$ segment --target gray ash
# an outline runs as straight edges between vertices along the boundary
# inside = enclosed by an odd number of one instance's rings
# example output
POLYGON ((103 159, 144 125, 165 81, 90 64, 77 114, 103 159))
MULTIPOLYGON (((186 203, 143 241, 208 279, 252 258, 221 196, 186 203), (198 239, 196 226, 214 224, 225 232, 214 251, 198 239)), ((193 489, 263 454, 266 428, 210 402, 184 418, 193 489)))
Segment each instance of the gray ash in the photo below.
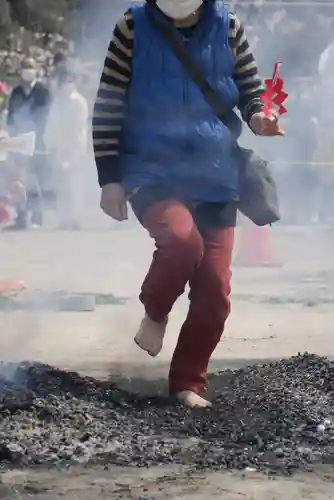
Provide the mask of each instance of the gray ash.
POLYGON ((31 363, 16 365, 3 364, 0 368, 0 461, 12 465, 95 463, 146 466, 175 463, 188 465, 203 469, 230 468, 242 469, 249 467, 290 473, 299 468, 310 470, 315 463, 334 463, 334 368, 329 360, 312 355, 305 354, 268 365, 249 367, 235 371, 225 371, 209 377, 209 389, 214 405, 212 409, 188 410, 163 397, 146 397, 121 391, 115 386, 73 373, 61 371, 46 365, 31 363))

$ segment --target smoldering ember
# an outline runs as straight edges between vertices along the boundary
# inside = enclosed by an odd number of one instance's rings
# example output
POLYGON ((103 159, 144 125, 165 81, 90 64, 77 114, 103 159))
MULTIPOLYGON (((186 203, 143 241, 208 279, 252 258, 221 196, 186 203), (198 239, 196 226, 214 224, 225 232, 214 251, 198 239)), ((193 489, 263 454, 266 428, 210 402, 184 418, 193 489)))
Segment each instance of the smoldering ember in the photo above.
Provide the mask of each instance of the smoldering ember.
POLYGON ((260 366, 251 366, 237 370, 220 372, 210 377, 209 388, 215 402, 212 409, 190 411, 161 396, 145 397, 120 390, 117 386, 53 368, 47 365, 30 363, 1 365, 1 390, 0 459, 3 466, 91 463, 122 465, 149 466, 164 464, 181 464, 200 469, 240 469, 251 468, 278 473, 292 473, 297 470, 310 470, 318 463, 334 464, 334 362, 308 353, 277 362, 260 366))

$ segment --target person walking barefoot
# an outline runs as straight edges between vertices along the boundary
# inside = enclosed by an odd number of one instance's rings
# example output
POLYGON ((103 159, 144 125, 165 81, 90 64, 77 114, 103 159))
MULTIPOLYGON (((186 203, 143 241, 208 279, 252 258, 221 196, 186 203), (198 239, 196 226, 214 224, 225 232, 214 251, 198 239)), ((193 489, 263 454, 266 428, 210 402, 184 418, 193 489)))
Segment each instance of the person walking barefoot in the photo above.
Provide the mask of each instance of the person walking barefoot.
POLYGON ((241 134, 241 120, 235 116, 232 109, 239 107, 243 119, 257 135, 282 135, 277 116, 264 116, 260 97, 264 90, 245 33, 236 16, 228 12, 222 3, 214 0, 149 0, 130 8, 116 26, 109 47, 94 108, 93 125, 93 142, 101 194, 101 208, 113 219, 123 221, 127 219, 127 203, 130 203, 137 218, 155 241, 156 248, 150 268, 142 286, 140 298, 146 312, 135 338, 136 344, 154 358, 162 349, 170 314, 174 304, 190 284, 189 311, 181 330, 171 363, 169 378, 170 394, 187 407, 206 407, 212 404, 203 397, 209 360, 221 338, 230 310, 230 268, 236 222, 238 187, 238 169, 231 157, 234 143, 226 126, 219 120, 151 20, 151 15, 185 42, 190 55, 206 73, 211 84, 219 93, 227 116, 232 119, 235 137, 241 134))

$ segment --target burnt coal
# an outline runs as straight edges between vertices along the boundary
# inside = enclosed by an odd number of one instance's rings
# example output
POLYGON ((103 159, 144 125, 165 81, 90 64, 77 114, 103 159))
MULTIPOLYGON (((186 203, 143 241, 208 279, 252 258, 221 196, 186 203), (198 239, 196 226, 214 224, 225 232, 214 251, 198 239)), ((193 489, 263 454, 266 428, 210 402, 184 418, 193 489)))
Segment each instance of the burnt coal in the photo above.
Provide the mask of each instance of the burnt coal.
POLYGON ((233 468, 244 469, 248 467, 290 474, 300 468, 310 470, 317 463, 334 464, 334 364, 325 358, 305 354, 261 366, 251 366, 234 371, 224 371, 210 377, 208 389, 214 404, 212 409, 198 410, 187 410, 168 398, 143 396, 122 391, 115 386, 42 364, 30 363, 0 365, 0 463, 14 465, 95 463, 144 466, 176 463, 203 469, 233 468))

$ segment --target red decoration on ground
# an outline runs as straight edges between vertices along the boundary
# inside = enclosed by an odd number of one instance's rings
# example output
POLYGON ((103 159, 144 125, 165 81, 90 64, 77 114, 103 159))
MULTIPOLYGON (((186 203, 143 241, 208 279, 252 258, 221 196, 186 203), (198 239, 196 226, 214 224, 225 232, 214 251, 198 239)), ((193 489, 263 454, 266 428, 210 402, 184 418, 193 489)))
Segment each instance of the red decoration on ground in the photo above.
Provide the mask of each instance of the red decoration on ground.
POLYGON ((279 76, 279 68, 282 63, 280 62, 275 63, 273 75, 271 79, 265 79, 265 86, 266 90, 261 96, 263 103, 263 111, 268 117, 272 112, 275 104, 279 115, 284 115, 287 111, 283 104, 287 100, 288 94, 283 89, 283 85, 284 83, 283 78, 279 76))

